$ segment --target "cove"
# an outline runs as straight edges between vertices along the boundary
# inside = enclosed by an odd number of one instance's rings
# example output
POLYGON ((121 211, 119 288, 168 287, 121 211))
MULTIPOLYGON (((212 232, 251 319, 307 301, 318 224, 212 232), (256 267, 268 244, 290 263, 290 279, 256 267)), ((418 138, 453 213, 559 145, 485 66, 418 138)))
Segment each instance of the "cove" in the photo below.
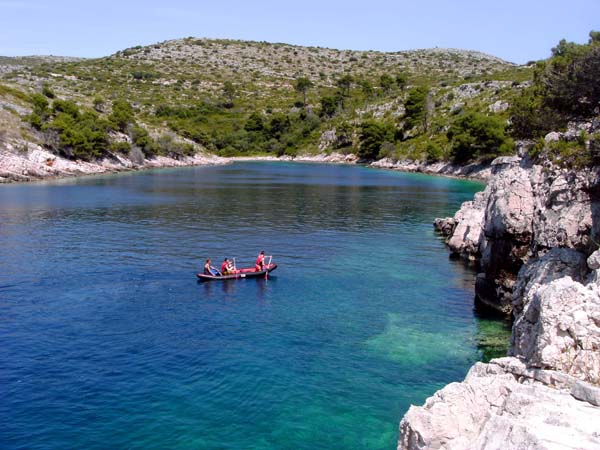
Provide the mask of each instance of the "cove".
POLYGON ((451 215, 484 186, 474 182, 340 165, 242 162, 226 166, 182 168, 0 187, 0 443, 7 449, 89 448, 172 449, 395 449, 399 420, 411 404, 418 404, 448 382, 461 380, 474 362, 493 355, 495 341, 508 342, 508 332, 502 323, 478 315, 473 306, 474 271, 451 259, 431 224, 434 218, 451 215), (269 279, 197 284, 195 276, 207 256, 219 264, 224 256, 236 257, 239 265, 251 264, 262 248, 280 265, 269 279))

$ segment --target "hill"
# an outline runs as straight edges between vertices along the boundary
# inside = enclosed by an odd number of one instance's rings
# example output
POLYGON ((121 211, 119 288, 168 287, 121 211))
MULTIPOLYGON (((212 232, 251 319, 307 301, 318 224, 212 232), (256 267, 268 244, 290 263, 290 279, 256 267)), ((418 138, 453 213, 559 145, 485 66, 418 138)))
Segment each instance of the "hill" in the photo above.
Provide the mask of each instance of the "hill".
MULTIPOLYGON (((111 152, 126 153, 138 149, 147 157, 158 155, 187 155, 201 151, 223 155, 288 154, 329 152, 358 153, 361 158, 372 159, 386 156, 437 159, 453 158, 447 132, 456 118, 470 112, 480 114, 474 118, 500 130, 506 122, 508 104, 530 81, 534 69, 513 64, 478 52, 450 49, 430 49, 395 52, 357 51, 240 41, 187 38, 125 49, 105 58, 76 60, 51 57, 0 58, 0 124, 4 130, 0 139, 16 139, 39 144, 55 153, 72 158, 93 159, 111 152)), ((497 136, 492 145, 500 146, 505 136, 497 136)))

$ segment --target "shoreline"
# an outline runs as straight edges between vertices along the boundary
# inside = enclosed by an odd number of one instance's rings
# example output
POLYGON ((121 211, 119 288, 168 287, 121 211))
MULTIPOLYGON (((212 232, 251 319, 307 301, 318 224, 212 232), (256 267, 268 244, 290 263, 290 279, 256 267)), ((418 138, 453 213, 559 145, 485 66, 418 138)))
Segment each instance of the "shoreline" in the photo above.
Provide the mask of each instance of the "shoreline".
POLYGON ((106 175, 155 169, 200 166, 224 165, 239 161, 262 161, 361 165, 367 167, 405 172, 479 181, 487 181, 491 173, 489 165, 473 164, 462 166, 446 163, 430 163, 410 160, 392 161, 386 158, 369 163, 361 162, 355 154, 343 154, 334 152, 329 154, 322 153, 314 155, 305 154, 294 156, 246 156, 224 157, 206 153, 198 153, 194 155, 175 158, 161 156, 136 162, 123 155, 113 154, 97 161, 70 160, 51 153, 38 145, 28 146, 26 151, 20 151, 10 144, 5 148, 0 150, 0 184, 24 183, 76 178, 99 175, 106 175))

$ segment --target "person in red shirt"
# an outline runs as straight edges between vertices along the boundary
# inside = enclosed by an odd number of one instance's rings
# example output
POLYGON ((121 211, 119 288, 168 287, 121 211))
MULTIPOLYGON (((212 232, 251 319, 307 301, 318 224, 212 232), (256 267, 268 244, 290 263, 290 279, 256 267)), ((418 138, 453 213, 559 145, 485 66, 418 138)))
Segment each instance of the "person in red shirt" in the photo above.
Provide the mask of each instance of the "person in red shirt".
POLYGON ((229 262, 228 258, 224 258, 224 260, 221 266, 221 272, 224 276, 225 275, 232 273, 233 269, 233 267, 231 263, 229 262))
POLYGON ((264 252, 265 254, 264 250, 260 252, 256 260, 256 266, 255 264, 256 271, 262 271, 264 268, 264 259, 265 257, 264 252))

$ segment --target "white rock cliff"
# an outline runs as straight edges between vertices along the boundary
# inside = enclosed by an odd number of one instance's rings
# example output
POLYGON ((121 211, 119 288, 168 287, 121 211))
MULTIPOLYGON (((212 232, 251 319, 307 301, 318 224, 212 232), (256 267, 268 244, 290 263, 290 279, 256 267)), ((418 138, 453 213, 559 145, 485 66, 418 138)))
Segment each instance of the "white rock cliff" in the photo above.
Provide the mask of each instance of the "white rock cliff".
POLYGON ((452 252, 465 258, 480 261, 482 272, 477 279, 478 295, 487 304, 505 312, 512 311, 515 318, 508 357, 475 364, 461 383, 452 383, 433 395, 420 407, 412 406, 401 421, 398 450, 444 449, 449 450, 552 449, 600 449, 600 251, 597 246, 600 229, 600 175, 598 169, 577 172, 551 167, 532 166, 522 158, 500 158, 493 163, 493 175, 485 191, 472 202, 466 202, 453 218, 436 219, 435 227, 448 237, 448 244, 452 252))

